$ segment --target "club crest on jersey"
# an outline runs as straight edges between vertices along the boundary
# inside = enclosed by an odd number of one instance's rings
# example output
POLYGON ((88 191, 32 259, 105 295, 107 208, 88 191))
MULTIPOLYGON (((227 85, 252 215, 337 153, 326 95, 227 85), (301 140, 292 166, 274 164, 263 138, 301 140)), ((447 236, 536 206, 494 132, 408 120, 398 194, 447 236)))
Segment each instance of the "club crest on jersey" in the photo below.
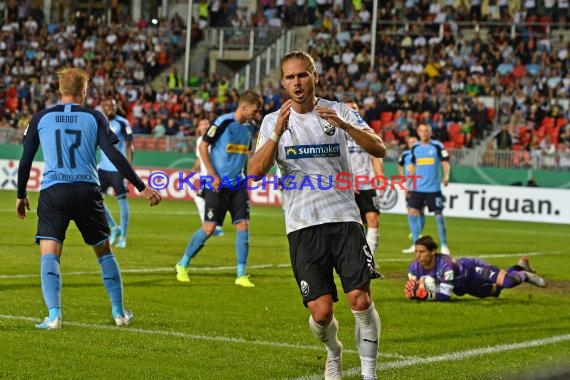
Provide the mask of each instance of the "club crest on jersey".
POLYGON ((335 134, 335 132, 336 128, 329 123, 327 122, 325 122, 321 127, 324 133, 327 135, 331 136, 335 134))

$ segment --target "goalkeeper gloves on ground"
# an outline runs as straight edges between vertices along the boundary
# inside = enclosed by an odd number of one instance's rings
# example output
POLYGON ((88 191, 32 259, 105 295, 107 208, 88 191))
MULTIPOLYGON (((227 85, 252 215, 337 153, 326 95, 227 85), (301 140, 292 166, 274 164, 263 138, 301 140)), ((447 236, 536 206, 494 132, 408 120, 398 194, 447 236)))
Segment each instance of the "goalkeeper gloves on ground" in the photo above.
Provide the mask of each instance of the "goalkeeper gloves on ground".
POLYGON ((424 287, 420 287, 418 281, 411 279, 407 281, 404 291, 405 289, 405 296, 409 299, 427 300, 430 295, 430 294, 424 287))

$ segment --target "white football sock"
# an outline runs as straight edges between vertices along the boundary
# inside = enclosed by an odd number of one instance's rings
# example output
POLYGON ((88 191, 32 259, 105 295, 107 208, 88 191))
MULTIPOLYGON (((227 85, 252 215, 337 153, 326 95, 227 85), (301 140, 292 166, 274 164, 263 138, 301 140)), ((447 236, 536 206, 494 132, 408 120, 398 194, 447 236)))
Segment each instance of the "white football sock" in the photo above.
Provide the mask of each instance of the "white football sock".
POLYGON ((377 248, 378 244, 379 238, 378 228, 368 228, 367 231, 366 235, 366 239, 370 249, 373 256, 375 256, 375 252, 377 248))
POLYGON ((351 310, 355 318, 355 337, 361 361, 362 376, 366 378, 376 378, 376 363, 377 359, 381 326, 380 318, 373 304, 365 311, 359 311, 351 310))
POLYGON ((202 222, 204 221, 205 213, 205 202, 204 198, 197 196, 195 196, 194 200, 196 205, 202 222))
POLYGON ((328 326, 324 326, 317 324, 310 315, 309 322, 309 326, 315 337, 321 341, 325 345, 328 355, 334 356, 338 356, 340 354, 341 348, 340 342, 337 337, 338 326, 338 322, 333 316, 332 320, 328 326))

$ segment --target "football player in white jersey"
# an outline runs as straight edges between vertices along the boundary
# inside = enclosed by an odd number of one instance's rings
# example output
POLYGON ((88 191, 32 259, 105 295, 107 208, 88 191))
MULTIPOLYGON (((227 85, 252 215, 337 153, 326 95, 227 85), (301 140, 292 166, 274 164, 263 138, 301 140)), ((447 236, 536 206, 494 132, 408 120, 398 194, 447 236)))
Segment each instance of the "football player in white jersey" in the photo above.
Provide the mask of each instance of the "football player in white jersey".
MULTIPOLYGON (((384 167, 382 158, 373 157, 365 151, 357 144, 353 140, 349 138, 348 145, 353 176, 361 176, 366 179, 365 183, 359 184, 358 189, 355 189, 355 198, 361 214, 362 220, 366 225, 366 239, 372 253, 374 255, 378 246, 379 240, 380 199, 382 195, 381 190, 376 190, 385 184, 378 180, 374 185, 371 180, 376 177, 384 177, 384 167)), ((345 101, 346 105, 355 111, 357 118, 361 116, 359 113, 359 107, 356 101, 350 99, 345 101)))
POLYGON ((340 379, 342 375, 342 345, 337 336, 338 325, 333 313, 333 303, 339 299, 332 272, 336 269, 356 321, 355 326, 363 379, 376 379, 376 363, 380 330, 380 319, 370 295, 370 280, 381 276, 375 269, 374 259, 365 237, 360 214, 354 198, 353 187, 341 178, 350 178, 348 143, 349 136, 368 153, 376 157, 384 157, 386 150, 384 143, 362 119, 343 103, 317 98, 315 93, 318 77, 314 61, 308 53, 295 50, 281 59, 281 82, 289 97, 279 110, 267 115, 263 120, 255 153, 250 161, 249 174, 259 178, 266 174, 276 160, 281 172, 287 236, 289 242, 292 267, 305 305, 310 312, 309 327, 314 334, 326 347, 325 379, 340 379))
MULTIPOLYGON (((196 149, 195 147, 196 160, 191 170, 192 172, 199 171, 200 176, 207 176, 207 170, 201 158, 199 147, 204 135, 210 126, 210 123, 208 119, 201 119, 198 123, 196 130, 198 134, 198 137, 196 141, 196 149)), ((196 194, 194 201, 198 210, 200 218, 202 223, 204 222, 205 210, 205 202, 202 188, 196 194)), ((213 236, 223 236, 224 234, 223 228, 220 226, 216 226, 214 231, 213 236)))

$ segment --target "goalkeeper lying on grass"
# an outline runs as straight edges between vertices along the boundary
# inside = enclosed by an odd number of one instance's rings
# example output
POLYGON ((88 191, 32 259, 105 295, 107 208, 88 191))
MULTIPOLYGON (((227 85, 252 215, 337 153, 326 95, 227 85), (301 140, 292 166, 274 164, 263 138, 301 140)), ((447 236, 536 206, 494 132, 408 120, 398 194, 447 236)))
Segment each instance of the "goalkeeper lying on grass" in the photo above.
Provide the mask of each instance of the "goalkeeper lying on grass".
POLYGON ((505 271, 478 258, 462 258, 455 260, 451 256, 437 253, 438 246, 431 236, 424 236, 415 241, 416 260, 410 264, 408 271, 408 281, 405 287, 405 296, 410 299, 437 301, 449 301, 452 293, 461 296, 468 294, 479 298, 498 297, 503 288, 513 288, 524 282, 528 282, 538 287, 547 287, 544 279, 535 274, 534 269, 530 267, 528 258, 522 257, 517 264, 505 271))

